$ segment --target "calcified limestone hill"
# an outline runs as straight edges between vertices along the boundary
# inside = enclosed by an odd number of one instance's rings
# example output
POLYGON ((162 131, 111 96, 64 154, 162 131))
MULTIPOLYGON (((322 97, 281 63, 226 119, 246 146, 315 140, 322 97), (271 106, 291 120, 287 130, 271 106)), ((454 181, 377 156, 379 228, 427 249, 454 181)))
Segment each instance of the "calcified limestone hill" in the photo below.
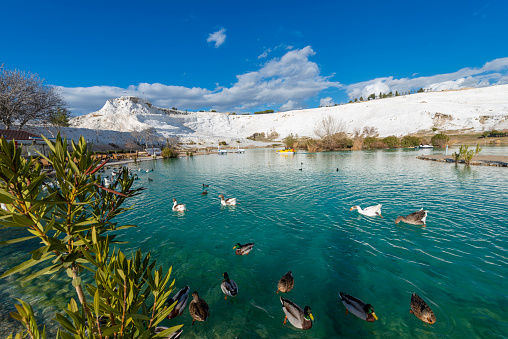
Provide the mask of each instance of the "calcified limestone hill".
POLYGON ((409 134, 430 132, 435 129, 457 133, 478 132, 487 130, 508 128, 508 84, 490 87, 422 93, 336 106, 283 112, 268 114, 244 115, 233 115, 226 113, 204 112, 186 112, 153 106, 148 100, 135 97, 124 97, 108 100, 101 110, 85 115, 76 117, 71 120, 72 128, 66 129, 65 133, 70 138, 76 138, 80 133, 91 138, 104 139, 120 144, 132 137, 132 132, 154 127, 160 137, 177 137, 207 144, 216 144, 218 139, 243 141, 254 133, 265 133, 278 132, 280 140, 291 133, 301 136, 315 137, 316 127, 324 117, 331 116, 342 123, 347 133, 351 133, 357 128, 363 129, 366 125, 378 127, 380 137, 395 135, 399 136, 409 134), (112 137, 111 131, 122 132, 112 137))

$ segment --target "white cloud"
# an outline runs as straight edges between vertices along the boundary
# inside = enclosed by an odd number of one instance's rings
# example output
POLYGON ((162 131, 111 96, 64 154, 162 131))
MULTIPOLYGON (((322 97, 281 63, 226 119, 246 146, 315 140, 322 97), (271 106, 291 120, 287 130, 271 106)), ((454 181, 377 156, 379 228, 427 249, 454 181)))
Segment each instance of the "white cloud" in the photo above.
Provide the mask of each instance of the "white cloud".
POLYGON ((326 98, 321 98, 320 101, 319 106, 321 107, 334 106, 335 103, 331 97, 324 97, 326 98))
POLYGON ((269 47, 268 49, 264 51, 261 55, 258 56, 258 59, 265 58, 269 55, 267 54, 271 52, 271 50, 269 47))
POLYGON ((317 64, 308 59, 315 54, 310 46, 289 51, 280 58, 275 58, 268 61, 258 70, 245 73, 237 76, 237 82, 230 87, 218 87, 213 90, 195 87, 191 88, 180 86, 174 86, 157 83, 153 84, 141 83, 137 86, 132 85, 125 89, 117 87, 103 86, 68 88, 61 88, 64 97, 70 105, 70 111, 76 114, 88 113, 100 109, 107 99, 128 95, 146 98, 158 107, 176 107, 180 109, 195 110, 205 108, 211 108, 221 111, 243 111, 260 106, 277 106, 298 108, 303 107, 306 100, 317 95, 320 91, 332 87, 342 87, 339 83, 330 81, 328 76, 322 76, 317 64))
POLYGON ((482 68, 464 68, 452 73, 442 74, 426 77, 395 79, 391 77, 378 78, 371 80, 354 84, 347 86, 347 91, 349 98, 367 97, 373 93, 377 95, 381 92, 386 93, 398 91, 399 93, 422 88, 436 90, 465 88, 466 87, 483 87, 498 84, 503 84, 508 83, 508 58, 500 58, 486 63, 482 68))
POLYGON ((208 39, 207 37, 207 42, 215 42, 215 48, 217 48, 222 45, 225 41, 226 37, 225 33, 226 29, 225 28, 221 28, 220 30, 213 33, 209 35, 208 39))
POLYGON ((284 112, 282 111, 287 111, 300 109, 303 108, 298 102, 291 100, 290 100, 284 104, 281 107, 280 105, 279 111, 284 112))

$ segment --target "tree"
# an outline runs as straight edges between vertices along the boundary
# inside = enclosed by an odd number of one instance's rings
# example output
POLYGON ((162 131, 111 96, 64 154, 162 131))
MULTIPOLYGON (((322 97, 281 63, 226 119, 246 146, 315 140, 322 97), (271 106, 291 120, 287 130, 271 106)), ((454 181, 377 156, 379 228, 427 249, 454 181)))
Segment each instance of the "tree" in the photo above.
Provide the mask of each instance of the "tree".
POLYGON ((296 148, 298 145, 298 135, 293 135, 291 132, 291 134, 284 138, 283 141, 286 147, 291 148, 296 148))
POLYGON ((378 131, 377 127, 371 126, 365 126, 363 130, 363 133, 364 137, 377 137, 378 135, 378 131))
POLYGON ((318 122, 315 129, 315 133, 318 137, 322 139, 322 143, 324 148, 329 149, 333 149, 335 145, 335 140, 338 137, 346 136, 344 135, 337 136, 337 134, 344 134, 345 126, 342 120, 337 121, 335 118, 329 115, 322 118, 322 120, 318 122))
POLYGON ((57 108, 55 112, 52 113, 49 117, 49 123, 50 123, 55 126, 60 127, 68 127, 70 126, 69 119, 71 118, 71 114, 70 113, 67 109, 63 108, 57 108))
POLYGON ((37 74, 15 70, 10 70, 0 67, 0 120, 9 130, 16 125, 20 131, 28 122, 42 122, 51 120, 54 116, 56 111, 64 109, 65 103, 56 87, 51 86, 44 84, 44 79, 39 78, 37 74))
MULTIPOLYGON (((56 313, 56 319, 61 328, 57 334, 59 338, 109 338, 153 337, 156 326, 175 308, 165 303, 173 288, 173 283, 169 283, 171 269, 165 273, 161 269, 154 269, 155 262, 150 263, 150 254, 143 256, 139 250, 129 259, 119 250, 110 251, 110 244, 115 242, 115 231, 132 225, 119 226, 112 220, 126 210, 122 205, 126 200, 139 194, 142 189, 131 189, 134 179, 128 176, 127 168, 109 188, 101 186, 101 176, 96 175, 106 162, 95 161, 82 136, 77 144, 72 141, 72 151, 67 150, 67 141, 58 134, 55 142, 44 139, 51 150, 48 160, 55 170, 55 186, 44 186, 43 182, 48 178, 35 158, 26 159, 21 156, 22 148, 16 148, 13 141, 7 142, 3 136, 0 140, 0 199, 6 208, 0 210, 0 226, 25 230, 29 236, 1 241, 1 245, 23 242, 32 239, 39 239, 40 247, 30 252, 32 257, 27 261, 6 271, 0 278, 24 271, 30 267, 39 267, 38 271, 27 276, 24 280, 34 279, 43 275, 54 275, 66 272, 76 291, 79 304, 72 298, 64 314, 56 313), (85 269, 91 272, 93 282, 86 284, 87 296, 81 278, 85 269)), ((45 331, 41 332, 37 326, 31 306, 20 300, 21 305, 16 305, 17 313, 10 314, 23 324, 27 332, 19 334, 15 338, 46 338, 45 331)), ((167 334, 179 328, 174 327, 163 332, 167 334)))
POLYGON ((442 147, 446 145, 450 139, 446 134, 442 133, 438 133, 431 138, 431 142, 433 146, 442 147))

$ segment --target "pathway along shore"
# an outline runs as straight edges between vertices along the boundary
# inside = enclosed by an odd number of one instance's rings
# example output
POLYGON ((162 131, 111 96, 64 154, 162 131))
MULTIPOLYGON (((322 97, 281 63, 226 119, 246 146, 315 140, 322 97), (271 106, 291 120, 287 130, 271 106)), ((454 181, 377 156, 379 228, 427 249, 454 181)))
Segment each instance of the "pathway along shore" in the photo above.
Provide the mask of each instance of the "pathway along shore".
MULTIPOLYGON (((469 165, 497 166, 500 167, 508 167, 508 156, 488 155, 474 155, 469 165)), ((426 155, 422 156, 417 156, 417 159, 434 161, 451 163, 455 163, 455 161, 451 155, 426 155)), ((459 160, 458 163, 465 163, 464 160, 459 160)))

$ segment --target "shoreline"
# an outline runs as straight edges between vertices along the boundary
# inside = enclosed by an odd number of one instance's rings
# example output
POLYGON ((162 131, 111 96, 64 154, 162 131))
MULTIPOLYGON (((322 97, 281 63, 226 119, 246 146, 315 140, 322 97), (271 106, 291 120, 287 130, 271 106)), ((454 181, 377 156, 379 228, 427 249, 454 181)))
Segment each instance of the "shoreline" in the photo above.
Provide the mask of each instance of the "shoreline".
MULTIPOLYGON (((500 167, 508 167, 508 156, 490 155, 474 155, 469 165, 491 166, 500 167)), ((451 155, 422 155, 415 158, 422 160, 435 161, 439 162, 452 163, 454 164, 455 162, 451 155)), ((465 164, 465 160, 459 160, 457 163, 465 164)))

